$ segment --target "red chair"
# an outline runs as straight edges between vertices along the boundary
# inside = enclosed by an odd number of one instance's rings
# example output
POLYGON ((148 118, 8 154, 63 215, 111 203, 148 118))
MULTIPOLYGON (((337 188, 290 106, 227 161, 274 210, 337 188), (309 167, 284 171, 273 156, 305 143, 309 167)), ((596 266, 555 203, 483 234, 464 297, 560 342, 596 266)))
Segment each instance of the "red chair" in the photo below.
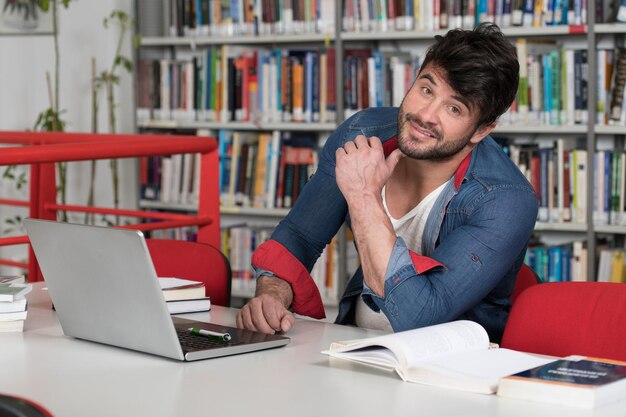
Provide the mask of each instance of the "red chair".
POLYGON ((534 285, 538 284, 542 282, 538 275, 526 264, 522 264, 522 266, 519 271, 516 279, 513 291, 510 297, 511 302, 515 303, 516 300, 522 291, 534 285))
POLYGON ((178 240, 160 239, 145 239, 150 252, 157 275, 162 276, 175 277, 204 282, 206 290, 206 295, 211 297, 211 303, 215 305, 230 306, 231 269, 228 259, 216 248, 208 244, 178 240))
POLYGON ((524 291, 513 305, 503 336, 501 346, 510 349, 555 356, 582 355, 617 360, 626 361, 626 333, 624 324, 626 317, 626 285, 619 283, 593 282, 557 282, 533 286, 524 291))

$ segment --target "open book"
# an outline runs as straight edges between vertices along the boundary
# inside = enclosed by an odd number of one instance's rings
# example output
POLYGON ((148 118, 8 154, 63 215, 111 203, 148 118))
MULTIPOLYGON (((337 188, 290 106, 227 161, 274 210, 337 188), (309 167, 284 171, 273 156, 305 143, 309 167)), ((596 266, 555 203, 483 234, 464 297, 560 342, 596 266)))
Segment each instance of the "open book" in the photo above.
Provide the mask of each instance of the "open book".
POLYGON ((496 391, 500 378, 553 361, 554 359, 496 347, 490 344, 486 331, 478 323, 461 320, 377 337, 332 343, 330 349, 322 352, 333 357, 359 362, 396 371, 404 381, 490 394, 496 391))

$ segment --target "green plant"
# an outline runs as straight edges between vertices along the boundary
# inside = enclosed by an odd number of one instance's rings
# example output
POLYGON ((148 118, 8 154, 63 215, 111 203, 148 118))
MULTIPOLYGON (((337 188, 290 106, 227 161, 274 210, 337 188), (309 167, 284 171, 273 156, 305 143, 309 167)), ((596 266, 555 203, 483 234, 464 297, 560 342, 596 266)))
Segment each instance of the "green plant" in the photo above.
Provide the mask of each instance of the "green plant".
MULTIPOLYGON (((51 11, 52 16, 53 38, 55 62, 54 68, 54 82, 53 86, 48 72, 46 73, 48 88, 50 107, 38 114, 34 128, 37 130, 55 132, 60 132, 64 131, 66 123, 60 119, 60 114, 64 112, 60 108, 60 53, 58 35, 58 6, 60 4, 67 9, 71 0, 39 0, 39 5, 44 12, 51 11)), ((59 179, 58 192, 62 204, 66 204, 66 198, 67 192, 66 188, 67 178, 67 163, 57 163, 57 170, 59 179)), ((63 211, 60 214, 61 219, 67 221, 67 213, 63 211)))
MULTIPOLYGON (((129 58, 123 56, 121 52, 126 35, 134 21, 124 11, 114 10, 109 16, 104 19, 103 25, 106 29, 112 24, 117 24, 119 30, 117 44, 112 63, 109 69, 96 74, 96 70, 95 59, 92 60, 93 79, 92 92, 92 132, 96 134, 98 130, 97 121, 97 117, 99 110, 98 99, 99 93, 103 88, 105 92, 108 114, 108 132, 114 134, 117 132, 115 109, 116 111, 115 92, 114 87, 120 83, 119 69, 123 69, 130 73, 132 72, 132 63, 129 58)), ((110 160, 111 176, 113 191, 113 204, 115 208, 119 208, 119 168, 117 159, 110 160)), ((87 205, 94 205, 94 200, 96 167, 95 162, 92 162, 90 188, 87 205)), ((85 221, 93 221, 93 216, 86 215, 85 221)), ((116 218, 116 224, 119 224, 119 218, 116 218)))
POLYGON ((22 13, 23 20, 27 21, 30 20, 36 20, 38 17, 38 8, 41 8, 41 2, 37 0, 5 0, 5 3, 2 12, 18 13, 22 13))

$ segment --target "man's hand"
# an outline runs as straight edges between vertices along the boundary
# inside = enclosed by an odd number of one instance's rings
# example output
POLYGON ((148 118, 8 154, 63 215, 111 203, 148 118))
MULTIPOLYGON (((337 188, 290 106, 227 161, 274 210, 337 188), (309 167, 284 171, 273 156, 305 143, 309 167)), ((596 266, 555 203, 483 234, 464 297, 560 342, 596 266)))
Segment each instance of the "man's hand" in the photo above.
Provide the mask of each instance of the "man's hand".
POLYGON ((398 149, 394 150, 386 160, 380 138, 374 137, 367 138, 360 134, 354 141, 347 142, 343 147, 336 149, 336 178, 338 186, 349 204, 360 201, 366 196, 380 199, 382 189, 390 177, 397 163, 404 154, 398 149))
POLYGON ((397 238, 392 225, 385 211, 382 201, 382 188, 387 183, 399 161, 405 155, 397 148, 385 159, 383 148, 379 138, 359 135, 354 141, 348 142, 341 148, 336 150, 336 175, 337 183, 347 202, 352 223, 352 228, 359 254, 365 282, 371 290, 380 296, 384 296, 384 280, 388 262, 397 238))
POLYGON ((293 326, 295 319, 294 315, 287 309, 293 299, 293 293, 289 284, 285 281, 276 277, 262 276, 257 281, 257 285, 256 296, 240 309, 237 314, 236 323, 237 327, 256 331, 271 334, 282 331, 286 332, 293 326))

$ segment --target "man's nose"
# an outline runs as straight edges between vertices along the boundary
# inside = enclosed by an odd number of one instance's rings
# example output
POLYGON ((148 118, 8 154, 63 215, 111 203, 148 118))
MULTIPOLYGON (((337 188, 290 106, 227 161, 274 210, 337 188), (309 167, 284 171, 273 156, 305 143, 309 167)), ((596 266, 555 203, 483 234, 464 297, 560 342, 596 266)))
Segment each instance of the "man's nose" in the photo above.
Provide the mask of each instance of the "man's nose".
POLYGON ((433 102, 427 102, 420 108, 417 114, 420 119, 428 126, 433 126, 437 124, 438 120, 438 106, 433 102))

